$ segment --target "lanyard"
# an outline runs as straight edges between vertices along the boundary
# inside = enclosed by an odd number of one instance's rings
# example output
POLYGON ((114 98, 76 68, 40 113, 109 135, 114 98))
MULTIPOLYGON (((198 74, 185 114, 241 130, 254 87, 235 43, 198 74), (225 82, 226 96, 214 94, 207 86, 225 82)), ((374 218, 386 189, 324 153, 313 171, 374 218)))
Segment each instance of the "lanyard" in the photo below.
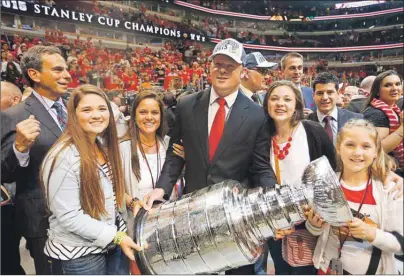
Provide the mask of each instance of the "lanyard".
POLYGON ((143 147, 140 143, 140 150, 143 157, 145 161, 149 171, 152 181, 152 186, 154 190, 155 186, 155 185, 159 177, 160 167, 160 159, 159 146, 159 142, 157 138, 156 139, 157 159, 157 165, 156 182, 154 179, 151 168, 144 151, 143 148, 143 147))
MULTIPOLYGON (((363 205, 365 198, 366 198, 369 187, 372 183, 371 175, 370 175, 368 180, 366 186, 363 198, 362 199, 360 205, 358 209, 355 217, 358 217, 359 215, 359 213, 363 205)), ((342 258, 341 257, 341 254, 342 248, 349 234, 349 231, 348 233, 342 241, 342 239, 340 229, 339 230, 339 238, 340 246, 338 250, 338 259, 342 258)), ((342 172, 339 180, 340 182, 342 177, 342 172)))
MULTIPOLYGON (((281 186, 281 176, 280 171, 279 160, 276 154, 274 152, 273 156, 274 154, 275 164, 275 170, 276 178, 279 186, 280 184, 281 186)), ((273 141, 272 144, 272 149, 274 149, 273 145, 273 141)))

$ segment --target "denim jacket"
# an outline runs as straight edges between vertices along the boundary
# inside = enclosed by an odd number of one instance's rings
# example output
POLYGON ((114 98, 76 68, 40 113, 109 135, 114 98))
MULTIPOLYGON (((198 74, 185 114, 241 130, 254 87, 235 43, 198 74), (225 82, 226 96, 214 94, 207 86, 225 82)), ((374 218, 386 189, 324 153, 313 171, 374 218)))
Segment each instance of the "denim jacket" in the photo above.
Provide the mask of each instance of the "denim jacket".
POLYGON ((76 147, 72 145, 64 149, 56 156, 56 152, 64 145, 62 144, 52 152, 48 152, 43 164, 43 178, 45 187, 48 186, 48 180, 50 168, 54 158, 57 158, 53 171, 49 180, 49 191, 45 188, 47 193, 47 198, 51 214, 49 220, 49 225, 48 236, 50 240, 64 245, 73 246, 95 246, 105 248, 113 239, 118 231, 115 225, 115 219, 116 215, 113 192, 113 187, 109 178, 99 165, 99 173, 105 201, 105 208, 108 214, 99 220, 93 218, 82 210, 80 199, 80 162, 80 156, 76 147))

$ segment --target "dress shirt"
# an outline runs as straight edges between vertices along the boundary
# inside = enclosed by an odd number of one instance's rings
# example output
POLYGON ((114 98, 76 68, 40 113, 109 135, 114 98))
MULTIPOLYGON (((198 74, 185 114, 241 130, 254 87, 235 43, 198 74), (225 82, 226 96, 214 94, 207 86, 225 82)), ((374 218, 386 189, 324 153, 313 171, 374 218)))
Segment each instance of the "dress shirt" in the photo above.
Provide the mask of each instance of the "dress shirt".
POLYGON ((252 97, 254 93, 250 90, 244 86, 242 85, 240 85, 240 87, 244 94, 251 100, 252 100, 252 97))
MULTIPOLYGON (((211 128, 215 117, 218 110, 220 106, 218 102, 215 100, 220 97, 215 91, 213 87, 211 89, 209 104, 208 115, 208 134, 210 135, 211 128)), ((225 108, 226 116, 226 122, 229 117, 231 110, 236 99, 238 94, 238 88, 237 90, 233 92, 229 95, 225 97, 224 98, 226 102, 225 108)))
MULTIPOLYGON (((334 107, 333 111, 328 115, 330 116, 334 119, 331 120, 331 127, 333 134, 333 142, 334 146, 336 145, 336 141, 338 133, 338 111, 337 107, 334 107)), ((324 128, 325 126, 325 122, 323 122, 325 116, 328 116, 321 113, 317 108, 316 112, 317 112, 318 119, 320 123, 324 128)))
MULTIPOLYGON (((53 105, 56 102, 52 100, 42 96, 37 93, 37 92, 33 91, 32 93, 40 102, 45 108, 46 110, 51 116, 59 127, 62 130, 57 117, 57 112, 53 105)), ((30 150, 24 153, 19 152, 15 147, 15 141, 13 145, 13 150, 19 163, 21 167, 27 167, 29 164, 29 154, 30 150)), ((57 101, 62 105, 64 111, 67 113, 67 111, 62 99, 63 98, 59 98, 57 101)))

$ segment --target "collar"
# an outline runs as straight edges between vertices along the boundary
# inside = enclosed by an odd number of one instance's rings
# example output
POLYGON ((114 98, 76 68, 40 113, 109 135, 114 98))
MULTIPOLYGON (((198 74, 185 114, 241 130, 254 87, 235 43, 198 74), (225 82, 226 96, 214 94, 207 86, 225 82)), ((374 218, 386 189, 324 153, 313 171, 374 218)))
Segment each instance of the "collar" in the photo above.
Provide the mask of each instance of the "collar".
POLYGON ((243 92, 247 97, 251 99, 254 93, 250 90, 244 86, 242 85, 240 85, 240 87, 243 92))
MULTIPOLYGON (((230 108, 231 108, 234 103, 236 99, 238 94, 238 90, 236 90, 224 98, 226 101, 227 107, 230 108)), ((209 105, 211 105, 220 97, 216 92, 212 85, 210 96, 209 105)))
MULTIPOLYGON (((333 110, 329 116, 331 116, 337 123, 338 121, 338 108, 335 106, 333 110)), ((320 123, 323 122, 324 117, 326 116, 328 116, 322 113, 317 109, 316 111, 317 113, 318 119, 320 123)))
MULTIPOLYGON (((52 100, 46 97, 42 96, 39 94, 34 90, 32 92, 35 97, 44 105, 47 111, 52 107, 55 102, 55 101, 52 100)), ((60 98, 56 101, 59 102, 62 106, 64 109, 65 107, 63 101, 61 97, 58 97, 60 98)))

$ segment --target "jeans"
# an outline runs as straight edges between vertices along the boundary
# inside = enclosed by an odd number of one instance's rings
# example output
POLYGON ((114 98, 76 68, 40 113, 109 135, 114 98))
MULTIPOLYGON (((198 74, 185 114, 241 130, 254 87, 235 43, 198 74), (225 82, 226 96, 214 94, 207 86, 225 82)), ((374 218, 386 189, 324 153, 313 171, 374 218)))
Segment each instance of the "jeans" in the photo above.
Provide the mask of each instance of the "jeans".
POLYGON ((120 247, 117 247, 116 249, 103 254, 90 254, 76 259, 68 260, 60 260, 49 258, 50 273, 53 275, 129 275, 129 260, 123 253, 120 247))
POLYGON ((268 251, 268 246, 266 242, 265 243, 263 247, 263 252, 259 258, 254 265, 255 276, 256 275, 267 275, 267 269, 268 251))

